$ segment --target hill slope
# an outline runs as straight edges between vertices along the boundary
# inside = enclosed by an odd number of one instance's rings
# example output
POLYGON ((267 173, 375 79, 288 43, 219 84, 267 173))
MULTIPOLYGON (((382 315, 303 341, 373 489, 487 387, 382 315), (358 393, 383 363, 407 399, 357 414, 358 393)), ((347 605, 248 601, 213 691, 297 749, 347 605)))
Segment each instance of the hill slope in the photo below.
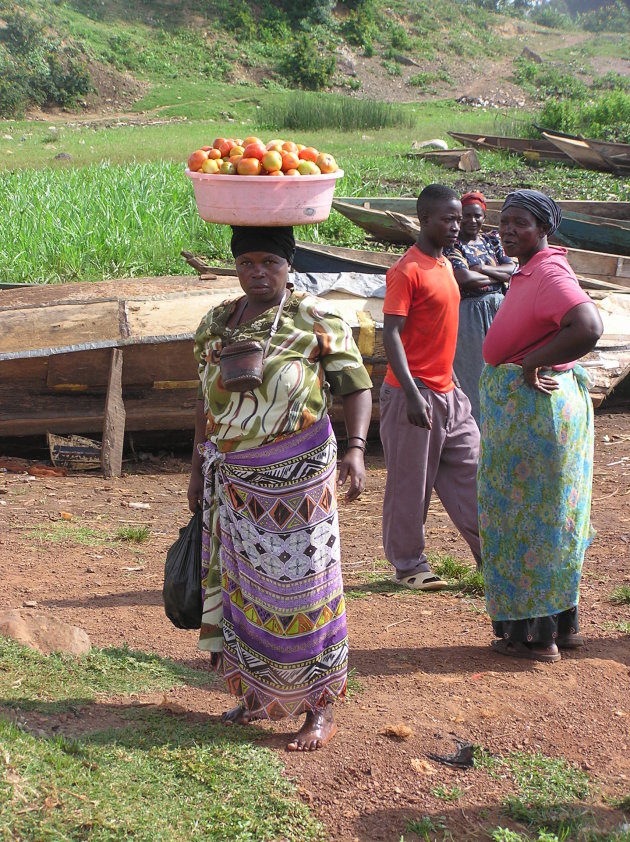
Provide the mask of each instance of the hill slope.
POLYGON ((514 77, 515 61, 525 49, 550 62, 557 73, 571 75, 588 83, 610 71, 630 78, 627 37, 622 34, 595 34, 572 28, 561 30, 540 26, 528 20, 500 15, 460 0, 353 0, 330 9, 326 1, 306 0, 299 4, 266 1, 231 4, 222 0, 187 2, 118 0, 26 0, 20 3, 0 2, 0 65, 4 81, 12 83, 12 100, 0 81, 0 113, 7 115, 38 106, 46 110, 59 105, 89 112, 126 110, 156 84, 169 87, 206 79, 209 87, 220 82, 241 86, 260 86, 274 90, 301 87, 340 91, 354 96, 392 101, 410 101, 438 97, 466 97, 477 104, 519 106, 533 103, 536 88, 514 77), (25 83, 20 57, 28 52, 30 68, 37 54, 37 73, 25 83))

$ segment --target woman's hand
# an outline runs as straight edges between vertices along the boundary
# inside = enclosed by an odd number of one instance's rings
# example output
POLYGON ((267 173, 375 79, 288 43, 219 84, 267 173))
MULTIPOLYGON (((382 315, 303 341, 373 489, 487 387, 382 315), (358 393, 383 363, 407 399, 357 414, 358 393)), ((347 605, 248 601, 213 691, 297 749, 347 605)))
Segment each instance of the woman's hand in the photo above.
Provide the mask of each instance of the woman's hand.
POLYGON ((191 474, 187 491, 187 496, 189 509, 193 514, 202 508, 203 500, 203 495, 204 481, 202 473, 193 470, 191 474))
POLYGON ((558 382, 552 377, 539 374, 543 369, 536 367, 526 366, 523 360, 522 370, 523 372, 523 377, 527 385, 544 394, 550 395, 559 388, 558 382))
POLYGON ((359 497, 365 487, 365 475, 364 454, 362 448, 356 447, 351 447, 346 453, 342 459, 339 467, 338 486, 343 486, 349 476, 350 478, 350 484, 345 496, 346 502, 351 502, 359 497))

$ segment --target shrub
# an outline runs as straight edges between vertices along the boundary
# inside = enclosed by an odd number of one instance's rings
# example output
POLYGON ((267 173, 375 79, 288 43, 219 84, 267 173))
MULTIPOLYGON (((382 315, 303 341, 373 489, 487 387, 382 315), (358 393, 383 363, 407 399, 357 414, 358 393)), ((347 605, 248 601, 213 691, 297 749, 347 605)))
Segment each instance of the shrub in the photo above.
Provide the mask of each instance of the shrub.
POLYGON ((367 48, 367 44, 371 44, 376 31, 374 20, 371 14, 365 13, 363 10, 359 9, 351 12, 341 26, 341 31, 347 42, 355 46, 367 48))
POLYGON ((570 16, 548 5, 535 8, 530 15, 530 19, 537 24, 548 28, 561 29, 565 29, 573 27, 573 23, 570 16))
POLYGON ((588 92, 587 85, 573 75, 563 73, 557 68, 551 65, 533 63, 522 56, 514 59, 514 78, 516 82, 526 88, 539 99, 544 100, 551 98, 570 98, 574 100, 584 100, 588 92))
POLYGON ((608 31, 627 33, 630 29, 630 11, 622 0, 615 0, 611 4, 578 15, 578 22, 586 30, 595 32, 608 31))
POLYGON ((535 122, 543 127, 613 142, 630 143, 630 93, 617 90, 612 92, 600 93, 591 102, 574 104, 568 101, 557 102, 549 101, 538 115, 535 122))
POLYGON ((329 86, 336 68, 336 60, 334 56, 323 54, 317 44, 306 34, 302 34, 297 40, 292 49, 284 58, 281 69, 286 78, 301 88, 308 90, 319 90, 329 86))

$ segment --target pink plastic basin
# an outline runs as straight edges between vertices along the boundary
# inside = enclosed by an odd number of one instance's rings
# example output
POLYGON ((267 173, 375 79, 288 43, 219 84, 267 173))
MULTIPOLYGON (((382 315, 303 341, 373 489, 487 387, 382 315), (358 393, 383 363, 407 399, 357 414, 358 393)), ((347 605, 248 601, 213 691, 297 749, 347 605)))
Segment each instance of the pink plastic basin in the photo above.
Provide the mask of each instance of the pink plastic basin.
POLYGON ((284 177, 208 174, 186 170, 186 175, 192 180, 199 214, 205 221, 230 225, 253 226, 283 226, 309 224, 323 221, 330 215, 336 180, 343 176, 343 171, 339 170, 334 173, 309 176, 288 176, 284 177))

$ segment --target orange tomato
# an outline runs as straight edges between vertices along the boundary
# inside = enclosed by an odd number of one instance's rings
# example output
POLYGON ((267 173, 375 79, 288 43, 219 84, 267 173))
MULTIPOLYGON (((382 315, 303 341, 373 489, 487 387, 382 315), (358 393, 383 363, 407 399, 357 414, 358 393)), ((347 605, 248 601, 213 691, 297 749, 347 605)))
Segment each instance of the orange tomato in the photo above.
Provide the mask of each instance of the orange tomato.
POLYGON ((255 136, 250 136, 245 138, 240 145, 242 145, 245 147, 252 143, 260 144, 260 145, 264 146, 263 141, 259 138, 255 136))
POLYGON ((216 160, 220 159, 222 157, 221 153, 218 148, 210 147, 208 150, 208 158, 216 160))
POLYGON ((244 155, 238 163, 237 168, 237 173, 240 175, 260 175, 262 167, 260 159, 256 157, 247 157, 244 155))
POLYGON ((284 173, 280 170, 275 170, 273 171, 268 171, 267 174, 269 176, 284 176, 284 173))
POLYGON ((338 167, 334 157, 328 153, 323 153, 323 152, 318 155, 315 163, 318 166, 322 173, 332 173, 337 171, 338 167))
POLYGON ((238 163, 243 158, 242 154, 239 154, 235 155, 231 155, 229 159, 229 162, 233 164, 236 167, 238 167, 238 163))
POLYGON ((297 169, 300 174, 305 176, 312 175, 318 175, 322 173, 319 168, 313 161, 307 160, 301 160, 299 165, 297 169))
POLYGON ((298 156, 300 160, 310 161, 314 163, 316 162, 318 154, 319 154, 318 150, 313 147, 305 147, 298 152, 298 156))
POLYGON ((200 170, 204 162, 208 157, 208 152, 202 149, 198 149, 192 153, 188 159, 188 169, 193 172, 196 172, 200 170))
POLYGON ((214 140, 212 145, 213 147, 218 149, 222 143, 224 143, 226 139, 222 137, 219 137, 214 140))
POLYGON ((289 169, 285 171, 284 170, 284 175, 287 176, 300 176, 299 170, 295 169, 289 169))
POLYGON ((208 151, 212 149, 214 147, 209 146, 205 145, 207 146, 203 146, 200 148, 204 151, 208 151))
POLYGON ((244 148, 240 145, 235 144, 229 151, 229 157, 232 158, 236 156, 243 156, 244 148))
POLYGON ((300 151, 301 151, 306 148, 305 145, 301 144, 296 144, 298 153, 300 151))
POLYGON ((285 152, 282 156, 282 169, 285 173, 291 169, 297 169, 299 162, 299 158, 295 152, 285 152))
POLYGON ((298 153, 298 145, 291 141, 287 141, 282 144, 282 149, 286 152, 298 153))

